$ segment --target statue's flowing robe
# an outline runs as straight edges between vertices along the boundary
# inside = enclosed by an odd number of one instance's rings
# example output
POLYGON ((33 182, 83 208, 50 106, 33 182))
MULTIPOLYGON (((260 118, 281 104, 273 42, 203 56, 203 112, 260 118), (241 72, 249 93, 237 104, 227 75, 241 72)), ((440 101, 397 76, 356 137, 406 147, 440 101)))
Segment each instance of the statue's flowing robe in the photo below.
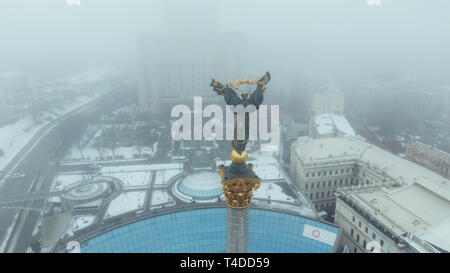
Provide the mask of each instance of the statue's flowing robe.
POLYGON ((259 105, 261 105, 263 101, 263 91, 262 89, 258 87, 251 95, 245 103, 236 93, 232 88, 228 87, 226 87, 224 91, 224 97, 227 104, 228 105, 243 105, 245 109, 246 105, 255 105, 256 109, 259 109, 259 105))
MULTIPOLYGON (((258 87, 245 102, 240 98, 232 88, 228 87, 224 88, 224 97, 227 105, 231 105, 235 106, 239 105, 243 105, 244 108, 250 105, 254 105, 256 109, 260 109, 259 108, 263 101, 263 89, 258 86, 258 87)), ((238 151, 245 150, 245 146, 249 138, 249 114, 247 111, 245 114, 245 142, 238 144, 233 142, 233 147, 238 151)), ((235 125, 237 123, 236 114, 235 112, 235 117, 235 125)), ((235 128, 235 138, 237 135, 235 126, 235 128)))

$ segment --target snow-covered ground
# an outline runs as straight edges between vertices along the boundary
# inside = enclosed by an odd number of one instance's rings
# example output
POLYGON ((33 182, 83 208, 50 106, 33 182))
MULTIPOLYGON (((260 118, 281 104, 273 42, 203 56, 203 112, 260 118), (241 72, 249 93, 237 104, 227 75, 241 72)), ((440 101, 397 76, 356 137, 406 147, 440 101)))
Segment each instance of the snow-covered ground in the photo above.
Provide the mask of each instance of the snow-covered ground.
POLYGON ((65 234, 67 234, 70 236, 72 236, 74 232, 78 231, 87 227, 91 225, 95 222, 97 216, 93 215, 75 215, 70 221, 67 228, 65 234))
POLYGON ((101 172, 123 172, 142 171, 162 170, 177 169, 181 169, 183 168, 183 164, 179 163, 169 163, 167 164, 151 164, 133 165, 111 166, 106 166, 101 169, 101 172))
POLYGON ((152 178, 152 173, 149 171, 133 171, 131 172, 103 172, 102 175, 113 177, 118 179, 122 181, 123 182, 125 187, 137 187, 148 186, 152 178))
POLYGON ((280 170, 280 167, 279 167, 275 165, 257 165, 255 164, 254 170, 257 175, 262 179, 265 180, 269 180, 284 179, 284 177, 280 170))
POLYGON ((252 203, 257 207, 259 207, 269 209, 280 209, 294 212, 298 213, 303 216, 312 217, 316 217, 315 211, 306 206, 300 206, 297 204, 292 204, 292 205, 284 203, 276 202, 271 202, 270 204, 265 200, 252 199, 252 203))
MULTIPOLYGON (((104 131, 111 128, 111 125, 91 125, 83 135, 80 140, 80 142, 72 146, 69 151, 65 154, 64 159, 67 161, 90 161, 104 159, 102 160, 115 158, 118 159, 131 159, 140 158, 142 154, 148 157, 152 157, 156 154, 157 148, 157 143, 151 146, 144 146, 140 148, 136 145, 128 147, 119 146, 114 148, 114 153, 111 148, 105 147, 97 148, 94 144, 96 140, 101 137, 104 131)), ((125 125, 116 125, 121 130, 125 125)), ((134 128, 130 127, 130 131, 134 128)))
POLYGON ((264 182, 264 181, 260 184, 260 188, 254 191, 254 197, 256 198, 260 198, 269 199, 269 195, 271 200, 282 201, 290 202, 294 203, 295 200, 293 198, 282 192, 282 188, 278 185, 276 183, 264 182))
MULTIPOLYGON (((84 105, 92 101, 108 91, 110 89, 103 87, 98 87, 94 88, 91 87, 89 96, 88 94, 77 95, 74 91, 69 98, 62 103, 58 103, 58 107, 54 109, 48 109, 47 112, 42 114, 41 119, 46 121, 37 124, 36 125, 30 117, 25 117, 20 119, 14 123, 0 127, 0 148, 3 154, 0 158, 0 170, 2 170, 14 157, 33 137, 40 129, 50 122, 49 120, 57 118, 54 114, 63 115, 84 105), (48 117, 48 121, 44 119, 48 117)), ((117 72, 113 69, 106 68, 104 69, 92 69, 59 81, 60 82, 65 82, 68 84, 79 84, 97 82, 113 75, 117 72)), ((47 89, 58 88, 56 87, 47 87, 47 89)))
POLYGON ((142 209, 144 208, 146 193, 145 191, 141 191, 137 192, 129 192, 123 193, 111 201, 108 208, 106 213, 105 218, 109 218, 113 217, 129 212, 142 209))
POLYGON ((156 171, 156 176, 155 180, 154 185, 157 186, 167 185, 170 179, 179 174, 183 172, 183 170, 181 169, 173 169, 175 170, 170 169, 168 170, 162 170, 156 171))
MULTIPOLYGON (((270 155, 266 155, 262 153, 257 154, 253 154, 248 157, 247 163, 251 163, 255 165, 254 170, 259 177, 264 180, 285 180, 284 176, 280 169, 281 167, 278 162, 277 159, 270 155)), ((223 161, 216 161, 216 165, 220 165, 222 164, 227 165, 231 164, 231 160, 227 160, 223 161)))
POLYGON ((61 174, 56 176, 52 185, 52 191, 60 191, 69 186, 78 182, 82 181, 84 177, 89 180, 88 177, 80 174, 61 174))
POLYGON ((175 204, 174 199, 170 196, 168 192, 164 190, 154 190, 152 194, 151 205, 151 207, 163 205, 163 204, 168 205, 172 204, 173 205, 175 204))
POLYGON ((40 129, 46 125, 47 123, 35 124, 31 118, 22 118, 13 124, 9 124, 0 128, 0 149, 4 153, 3 156, 0 156, 0 170, 2 170, 14 157, 33 137, 40 129))
POLYGON ((67 82, 69 84, 82 84, 93 83, 98 82, 104 79, 108 78, 117 74, 117 70, 114 68, 92 68, 78 74, 68 77, 62 80, 63 81, 67 82))

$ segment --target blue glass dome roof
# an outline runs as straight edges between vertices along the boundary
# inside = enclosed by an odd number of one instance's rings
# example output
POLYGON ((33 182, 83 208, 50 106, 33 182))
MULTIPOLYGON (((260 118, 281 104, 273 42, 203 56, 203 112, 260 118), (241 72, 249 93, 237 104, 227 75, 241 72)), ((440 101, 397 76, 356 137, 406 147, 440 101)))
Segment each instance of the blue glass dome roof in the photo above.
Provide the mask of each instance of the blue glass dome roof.
MULTIPOLYGON (((94 252, 125 253, 153 252, 158 253, 178 253, 199 252, 226 253, 227 223, 227 208, 209 208, 170 213, 156 217, 150 218, 121 227, 93 238, 81 244, 81 251, 90 253, 94 252)), ((332 252, 340 228, 330 224, 292 214, 259 209, 251 209, 249 216, 249 239, 248 252, 272 252, 285 253, 290 252, 303 253, 325 253, 332 252)))

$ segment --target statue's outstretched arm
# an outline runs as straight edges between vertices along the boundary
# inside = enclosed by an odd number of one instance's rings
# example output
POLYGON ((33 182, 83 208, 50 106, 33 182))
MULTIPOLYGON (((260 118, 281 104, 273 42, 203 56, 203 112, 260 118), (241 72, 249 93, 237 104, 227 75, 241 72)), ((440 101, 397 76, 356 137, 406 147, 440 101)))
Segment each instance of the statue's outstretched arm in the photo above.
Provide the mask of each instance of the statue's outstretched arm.
POLYGON ((267 71, 262 78, 258 81, 257 82, 257 90, 261 90, 259 91, 264 92, 265 88, 265 85, 270 81, 271 77, 270 73, 267 71))
POLYGON ((211 86, 212 86, 214 91, 219 95, 225 96, 224 97, 227 104, 228 105, 237 105, 241 103, 242 103, 242 101, 233 89, 227 85, 224 85, 217 81, 213 79, 210 85, 211 86))
POLYGON ((263 94, 265 89, 265 85, 269 82, 271 77, 269 72, 266 72, 264 76, 258 81, 257 82, 257 89, 252 94, 249 99, 249 103, 254 105, 258 108, 259 105, 262 104, 263 98, 263 94))

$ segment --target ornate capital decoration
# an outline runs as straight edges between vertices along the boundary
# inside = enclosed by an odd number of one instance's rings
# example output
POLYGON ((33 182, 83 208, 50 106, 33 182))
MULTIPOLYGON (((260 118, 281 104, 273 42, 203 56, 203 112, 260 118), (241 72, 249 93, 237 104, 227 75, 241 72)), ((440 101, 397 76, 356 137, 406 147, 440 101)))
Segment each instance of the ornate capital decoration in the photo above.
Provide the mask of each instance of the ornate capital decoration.
POLYGON ((260 185, 262 179, 254 178, 233 178, 235 179, 225 180, 222 181, 223 189, 225 196, 227 206, 231 208, 238 209, 243 209, 249 207, 251 202, 251 199, 253 195, 253 189, 258 189, 260 185))
MULTIPOLYGON (((253 173, 253 164, 246 164, 244 159, 244 163, 237 165, 233 162, 234 167, 224 166, 217 166, 220 175, 222 179, 222 188, 224 192, 227 206, 231 208, 238 209, 243 209, 249 207, 251 203, 251 199, 253 195, 253 190, 258 189, 262 180, 253 173)), ((245 157, 246 160, 246 154, 245 157)))

